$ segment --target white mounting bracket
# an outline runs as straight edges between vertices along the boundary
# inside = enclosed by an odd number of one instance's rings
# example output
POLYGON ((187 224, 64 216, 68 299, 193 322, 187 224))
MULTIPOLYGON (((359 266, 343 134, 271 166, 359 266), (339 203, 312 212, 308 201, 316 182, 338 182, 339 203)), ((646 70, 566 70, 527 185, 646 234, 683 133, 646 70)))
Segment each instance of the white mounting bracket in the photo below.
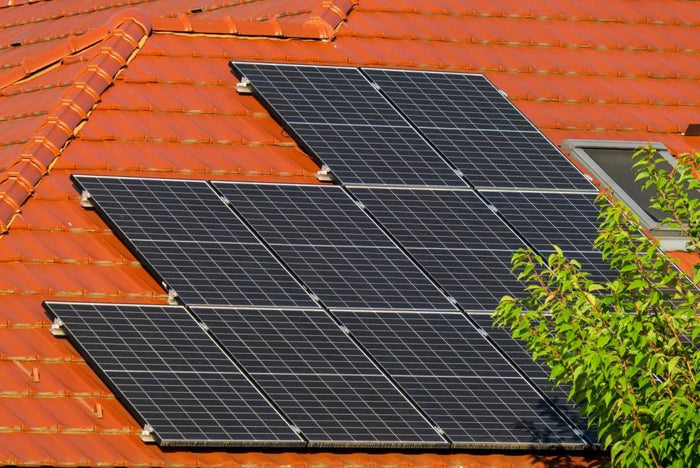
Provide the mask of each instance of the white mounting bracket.
POLYGON ((148 443, 156 443, 155 439, 153 435, 153 429, 149 424, 145 424, 143 429, 141 432, 140 437, 143 442, 148 443))
POLYGON ((94 208, 94 205, 93 205, 91 196, 88 191, 84 190, 83 190, 81 194, 81 206, 84 208, 94 208))
POLYGON ((500 93, 503 97, 508 98, 508 95, 504 90, 498 89, 499 95, 500 93))
POLYGON ((250 81, 245 77, 243 77, 240 82, 236 84, 236 91, 240 94, 252 94, 253 90, 250 81))
POLYGON ((168 304, 173 305, 179 305, 179 303, 177 299, 178 295, 174 290, 170 289, 168 289, 168 304))
POLYGON ((65 337, 65 333, 63 327, 63 323, 59 318, 55 318, 50 328, 50 331, 52 335, 59 337, 65 337))
POLYGON ((334 182, 335 180, 334 176, 332 172, 329 167, 324 164, 320 170, 315 174, 317 179, 322 182, 334 182))

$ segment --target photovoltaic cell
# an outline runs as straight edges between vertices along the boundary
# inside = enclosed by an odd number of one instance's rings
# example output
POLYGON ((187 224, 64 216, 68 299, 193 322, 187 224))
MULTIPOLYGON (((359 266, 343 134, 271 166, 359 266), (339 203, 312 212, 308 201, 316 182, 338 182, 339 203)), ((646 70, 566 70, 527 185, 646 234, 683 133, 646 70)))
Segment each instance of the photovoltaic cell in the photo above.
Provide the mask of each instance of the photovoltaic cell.
POLYGON ((363 68, 363 72, 379 87, 381 91, 427 138, 452 165, 462 171, 466 179, 476 187, 551 189, 595 191, 595 187, 494 87, 482 75, 363 68))
POLYGON ((301 307, 315 307, 315 303, 302 287, 257 239, 232 210, 225 205, 207 183, 198 181, 76 176, 75 180, 82 189, 88 191, 95 206, 145 264, 188 305, 207 305, 301 307))
POLYGON ((260 235, 311 291, 317 295, 326 306, 332 309, 354 308, 416 310, 455 310, 444 295, 396 245, 387 242, 387 237, 345 193, 339 186, 247 184, 224 183, 218 182, 214 184, 241 215, 260 235), (275 208, 270 207, 264 200, 274 201, 275 208))
POLYGON ((472 190, 393 189, 350 187, 351 192, 367 207, 369 211, 409 253, 426 272, 466 310, 492 310, 504 294, 516 296, 523 294, 524 286, 511 272, 510 259, 513 251, 526 246, 516 235, 472 190))
POLYGON ((523 447, 534 445, 581 445, 582 441, 573 430, 502 357, 496 349, 459 313, 361 312, 343 311, 335 314, 339 319, 383 368, 387 370, 407 393, 445 433, 455 446, 489 446, 501 444, 523 447))
POLYGON ((374 446, 389 447, 400 446, 447 447, 447 443, 325 311, 208 309, 196 308, 196 312, 221 343, 302 432, 312 446, 374 446))
POLYGON ((161 446, 302 446, 304 442, 187 313, 182 307, 126 305, 58 303, 43 303, 50 316, 60 319, 68 336, 76 347, 122 401, 142 423, 150 425, 161 446))
POLYGON ((330 168, 341 183, 402 185, 465 186, 464 182, 445 161, 367 80, 356 67, 322 67, 297 65, 232 62, 231 66, 236 76, 247 78, 258 96, 269 111, 279 119, 292 135, 296 137, 300 145, 319 161, 330 168))

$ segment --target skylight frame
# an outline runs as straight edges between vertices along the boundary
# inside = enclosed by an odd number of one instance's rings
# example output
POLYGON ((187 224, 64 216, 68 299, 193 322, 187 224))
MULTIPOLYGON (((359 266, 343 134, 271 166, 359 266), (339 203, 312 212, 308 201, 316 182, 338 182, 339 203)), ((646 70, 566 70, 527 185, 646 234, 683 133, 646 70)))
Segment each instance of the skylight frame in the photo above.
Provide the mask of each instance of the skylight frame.
POLYGON ((637 141, 603 140, 567 139, 562 142, 561 147, 570 154, 573 159, 583 167, 584 171, 598 181, 601 189, 610 189, 614 199, 623 202, 639 219, 642 227, 661 243, 662 250, 685 250, 688 239, 682 232, 680 228, 675 228, 654 219, 647 213, 638 200, 624 190, 618 183, 613 176, 604 169, 586 152, 592 149, 615 150, 630 150, 630 159, 634 151, 641 147, 652 147, 656 150, 658 155, 668 162, 671 167, 675 167, 677 162, 665 145, 659 142, 637 141))

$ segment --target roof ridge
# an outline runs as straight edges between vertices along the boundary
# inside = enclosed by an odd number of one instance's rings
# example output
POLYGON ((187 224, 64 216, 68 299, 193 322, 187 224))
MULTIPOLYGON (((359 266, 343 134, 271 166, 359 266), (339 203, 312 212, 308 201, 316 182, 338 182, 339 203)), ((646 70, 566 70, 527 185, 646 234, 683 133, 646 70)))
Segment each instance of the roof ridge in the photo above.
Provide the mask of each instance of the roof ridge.
MULTIPOLYGON (((100 50, 88 63, 72 84, 64 93, 59 103, 50 109, 42 123, 37 127, 34 137, 24 144, 18 157, 11 163, 7 165, 7 170, 0 174, 0 234, 6 233, 14 217, 34 191, 35 187, 47 172, 68 141, 72 138, 76 128, 87 116, 97 102, 100 96, 127 62, 128 58, 136 51, 142 38, 150 33, 151 27, 148 17, 139 10, 129 9, 115 15, 104 28, 99 29, 103 36, 95 41, 92 37, 87 46, 102 42, 100 50)), ((55 61, 65 58, 67 54, 55 61)))
POLYGON ((276 16, 265 21, 243 20, 237 20, 228 15, 220 19, 199 18, 195 15, 183 13, 175 17, 152 17, 152 31, 165 32, 183 32, 205 34, 230 34, 242 36, 256 36, 330 40, 336 37, 337 27, 345 20, 352 9, 357 5, 359 0, 322 0, 317 6, 306 15, 300 16, 300 21, 288 20, 280 21, 276 16))

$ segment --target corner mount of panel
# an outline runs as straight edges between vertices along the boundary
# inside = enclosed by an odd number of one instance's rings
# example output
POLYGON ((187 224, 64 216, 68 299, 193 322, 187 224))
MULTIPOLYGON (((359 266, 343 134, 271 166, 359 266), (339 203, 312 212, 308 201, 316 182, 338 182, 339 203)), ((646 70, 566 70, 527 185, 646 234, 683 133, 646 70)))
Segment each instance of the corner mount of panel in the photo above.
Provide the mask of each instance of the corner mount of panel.
POLYGON ((59 337, 63 337, 65 336, 65 332, 63 328, 63 323, 59 318, 55 318, 50 328, 50 331, 53 336, 59 337))
POLYGON ((252 87, 250 82, 246 77, 242 77, 242 78, 239 83, 236 84, 236 91, 240 94, 252 94, 252 87))
POLYGON ((315 175, 317 179, 321 182, 334 182, 335 178, 332 171, 331 170, 328 166, 324 164, 319 171, 317 171, 315 175))
POLYGON ((92 202, 92 198, 90 194, 87 190, 83 190, 81 193, 81 197, 80 202, 82 207, 85 208, 94 208, 94 206, 92 202))
POLYGON ((177 299, 178 295, 174 290, 167 288, 168 294, 168 298, 167 300, 169 305, 179 305, 179 303, 177 299))
POLYGON ((156 442, 153 434, 153 428, 149 424, 145 424, 142 431, 141 430, 140 436, 141 440, 146 443, 154 443, 156 442))

